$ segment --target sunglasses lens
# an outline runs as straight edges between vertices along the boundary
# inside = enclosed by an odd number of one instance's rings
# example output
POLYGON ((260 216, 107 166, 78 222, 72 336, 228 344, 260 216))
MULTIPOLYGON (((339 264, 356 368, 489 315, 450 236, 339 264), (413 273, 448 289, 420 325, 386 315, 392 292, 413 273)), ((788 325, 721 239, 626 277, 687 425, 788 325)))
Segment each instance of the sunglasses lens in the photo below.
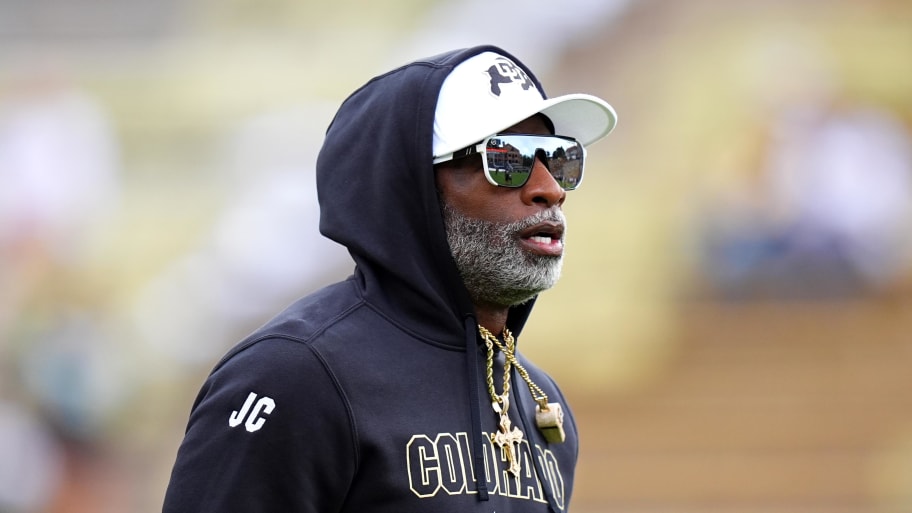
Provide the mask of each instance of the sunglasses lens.
POLYGON ((521 187, 529 180, 536 159, 542 162, 555 180, 565 190, 572 190, 578 186, 582 178, 584 152, 582 146, 573 139, 555 136, 533 135, 515 135, 510 134, 494 136, 488 139, 485 150, 486 171, 491 181, 500 186, 509 187, 521 187))

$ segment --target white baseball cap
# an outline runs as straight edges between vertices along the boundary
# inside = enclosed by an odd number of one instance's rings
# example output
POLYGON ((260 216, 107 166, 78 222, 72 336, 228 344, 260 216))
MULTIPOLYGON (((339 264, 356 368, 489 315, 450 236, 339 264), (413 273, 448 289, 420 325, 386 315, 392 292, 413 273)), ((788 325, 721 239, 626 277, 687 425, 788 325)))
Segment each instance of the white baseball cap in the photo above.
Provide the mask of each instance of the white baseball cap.
POLYGON ((476 143, 537 113, 543 113, 553 123, 556 135, 571 136, 586 147, 607 135, 616 125, 617 117, 613 107, 603 100, 589 94, 572 94, 546 99, 523 69, 505 56, 492 52, 483 52, 458 64, 447 77, 441 87, 436 108, 433 133, 433 158, 442 157, 476 143))

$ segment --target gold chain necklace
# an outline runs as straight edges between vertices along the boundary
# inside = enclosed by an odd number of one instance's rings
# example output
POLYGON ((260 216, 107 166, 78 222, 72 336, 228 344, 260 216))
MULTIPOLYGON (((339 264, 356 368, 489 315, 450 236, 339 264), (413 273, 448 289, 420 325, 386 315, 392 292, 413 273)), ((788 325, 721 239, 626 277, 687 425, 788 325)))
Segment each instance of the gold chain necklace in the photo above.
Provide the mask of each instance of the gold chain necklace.
POLYGON ((511 472, 518 476, 520 469, 519 459, 516 450, 523 439, 523 433, 516 427, 511 428, 511 423, 508 416, 509 402, 510 374, 511 366, 515 367, 522 378, 528 385, 533 398, 536 402, 536 424, 549 443, 559 443, 565 441, 565 433, 563 429, 563 413, 560 403, 548 403, 548 398, 544 391, 532 381, 527 371, 515 356, 515 339, 506 327, 503 331, 503 345, 489 330, 478 324, 479 332, 484 340, 487 348, 486 381, 494 412, 500 416, 499 432, 490 436, 492 441, 500 446, 502 454, 507 461, 511 472), (494 384, 493 371, 493 349, 495 345, 505 356, 502 394, 497 394, 494 384))
MULTIPOLYGON (((517 427, 512 427, 508 414, 509 405, 510 369, 512 362, 509 358, 505 359, 503 378, 503 394, 497 394, 494 386, 493 369, 493 346, 503 347, 490 331, 479 325, 479 331, 485 341, 487 350, 486 367, 486 382, 494 411, 499 417, 499 432, 490 435, 491 441, 501 447, 502 458, 506 460, 510 472, 518 477, 521 467, 518 450, 524 435, 517 427)), ((513 339, 508 330, 504 329, 504 336, 508 346, 513 346, 513 339)))

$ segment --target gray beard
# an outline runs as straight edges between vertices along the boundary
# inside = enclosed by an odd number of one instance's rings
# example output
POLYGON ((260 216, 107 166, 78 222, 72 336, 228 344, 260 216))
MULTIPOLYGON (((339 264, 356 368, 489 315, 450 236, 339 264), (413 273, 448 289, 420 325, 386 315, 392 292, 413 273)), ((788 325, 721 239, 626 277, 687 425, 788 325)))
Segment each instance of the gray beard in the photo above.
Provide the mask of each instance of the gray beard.
POLYGON ((518 232, 544 221, 565 222, 562 211, 556 207, 513 223, 496 223, 468 217, 441 201, 448 243, 463 281, 474 303, 512 306, 524 303, 555 285, 560 276, 563 258, 532 254, 520 248, 518 232))

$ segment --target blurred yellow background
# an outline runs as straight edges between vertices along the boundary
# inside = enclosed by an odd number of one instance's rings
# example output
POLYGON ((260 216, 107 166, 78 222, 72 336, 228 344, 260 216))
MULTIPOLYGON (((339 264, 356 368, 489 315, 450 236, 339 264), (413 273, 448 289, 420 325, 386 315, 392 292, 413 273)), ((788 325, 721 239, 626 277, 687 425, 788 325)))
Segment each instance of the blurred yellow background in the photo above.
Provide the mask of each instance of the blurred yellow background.
POLYGON ((0 512, 96 513, 158 510, 196 389, 222 353, 291 300, 351 272, 345 251, 319 237, 312 169, 323 132, 340 101, 369 78, 404 62, 454 47, 499 44, 532 67, 551 95, 586 91, 607 99, 619 111, 620 125, 610 137, 590 148, 585 186, 568 196, 568 253, 563 280, 541 298, 519 347, 560 381, 580 423, 582 448, 572 512, 885 513, 912 511, 912 2, 901 0, 714 1, 536 0, 405 0, 385 2, 286 0, 10 0, 0 3, 0 512))

